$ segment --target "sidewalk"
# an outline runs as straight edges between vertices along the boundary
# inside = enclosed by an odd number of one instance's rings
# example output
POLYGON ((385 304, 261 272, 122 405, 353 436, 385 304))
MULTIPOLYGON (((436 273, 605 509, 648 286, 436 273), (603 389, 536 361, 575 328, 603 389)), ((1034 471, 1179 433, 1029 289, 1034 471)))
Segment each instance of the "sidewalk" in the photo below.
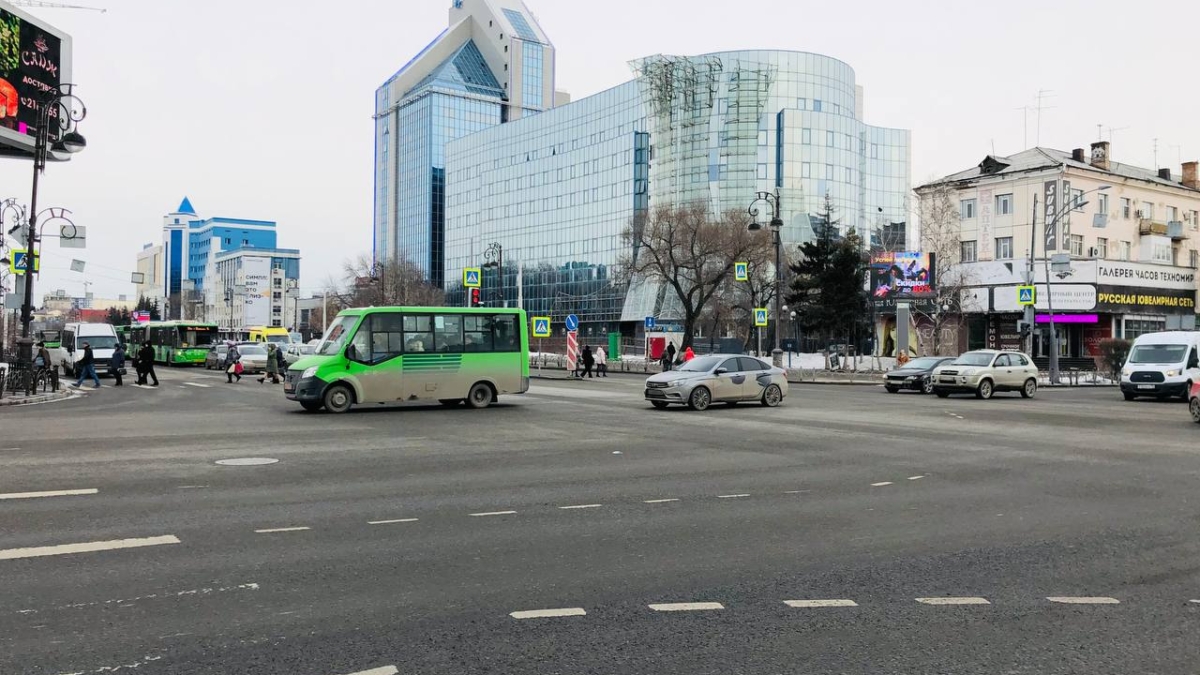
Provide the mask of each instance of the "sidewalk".
POLYGON ((73 392, 63 389, 56 392, 26 396, 23 394, 5 393, 4 397, 0 399, 0 407, 27 405, 67 399, 73 397, 73 392))

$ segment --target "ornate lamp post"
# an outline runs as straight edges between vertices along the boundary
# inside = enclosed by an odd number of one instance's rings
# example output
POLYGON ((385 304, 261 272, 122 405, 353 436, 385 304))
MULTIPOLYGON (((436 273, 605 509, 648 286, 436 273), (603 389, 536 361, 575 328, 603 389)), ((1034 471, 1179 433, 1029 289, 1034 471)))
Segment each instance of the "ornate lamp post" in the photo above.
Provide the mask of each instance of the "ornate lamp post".
POLYGON ((501 303, 500 306, 507 307, 507 299, 504 290, 503 263, 503 246, 499 243, 494 243, 490 244, 484 253, 485 262, 482 267, 487 268, 495 268, 497 271, 497 286, 494 292, 499 293, 501 303))
POLYGON ((782 310, 783 272, 781 262, 781 231, 783 223, 780 213, 781 203, 778 193, 764 192, 758 192, 755 199, 747 210, 753 219, 747 228, 751 231, 758 231, 762 229, 762 225, 757 221, 759 211, 756 205, 759 201, 766 202, 771 208, 771 219, 769 226, 772 230, 775 253, 775 278, 776 284, 774 302, 775 306, 774 317, 774 348, 772 352, 773 366, 782 367, 782 310))

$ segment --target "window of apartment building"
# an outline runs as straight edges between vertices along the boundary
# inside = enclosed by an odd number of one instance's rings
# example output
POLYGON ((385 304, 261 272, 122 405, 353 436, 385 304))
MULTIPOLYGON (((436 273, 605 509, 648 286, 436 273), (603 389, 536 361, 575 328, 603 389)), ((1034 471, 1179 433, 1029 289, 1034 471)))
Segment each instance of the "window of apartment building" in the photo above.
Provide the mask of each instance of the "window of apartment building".
POLYGON ((1200 251, 1195 250, 1191 250, 1189 253, 1189 266, 1193 269, 1200 268, 1200 251))
POLYGON ((814 99, 813 102, 813 108, 812 108, 814 112, 822 112, 823 104, 822 106, 822 101, 818 99, 814 99))
POLYGON ((997 195, 995 199, 996 200, 995 211, 997 216, 1002 216, 1011 215, 1013 206, 1012 194, 1004 194, 1000 195, 997 195))
POLYGON ((961 262, 977 262, 977 242, 973 240, 971 241, 965 241, 961 242, 961 262))
POLYGON ((1128 240, 1119 242, 1118 255, 1118 259, 1124 261, 1130 260, 1131 254, 1131 244, 1128 240))
POLYGON ((1143 219, 1152 220, 1154 217, 1154 204, 1143 200, 1139 212, 1139 217, 1143 219))
POLYGON ((1131 217, 1132 204, 1131 199, 1127 198, 1121 198, 1121 202, 1122 216, 1123 219, 1130 219, 1131 217))
POLYGON ((834 180, 834 168, 832 164, 826 164, 825 179, 828 180, 834 180))
POLYGON ((1200 211, 1194 210, 1190 210, 1185 213, 1185 219, 1190 225, 1193 230, 1200 228, 1200 211))
POLYGON ((807 110, 807 99, 803 98, 797 98, 797 108, 800 110, 807 110))
POLYGON ((805 161, 802 165, 802 178, 811 178, 811 163, 805 161))
POLYGON ((1153 246, 1152 253, 1153 261, 1159 263, 1173 263, 1172 246, 1168 244, 1155 244, 1153 246))
POLYGON ((996 260, 1007 260, 1013 258, 1013 237, 1002 237, 995 239, 996 260))
POLYGON ((1167 222, 1178 222, 1179 218, 1178 215, 1178 211, 1177 207, 1173 206, 1166 206, 1166 218, 1167 222))
POLYGON ((1084 191, 1081 189, 1071 190, 1071 200, 1072 210, 1083 210, 1084 201, 1083 197, 1084 191))
POLYGON ((802 144, 808 145, 811 144, 811 129, 805 127, 802 131, 802 144))
POLYGON ((854 182, 853 169, 848 167, 845 169, 846 175, 846 182, 851 184, 854 182))
POLYGON ((831 131, 827 131, 827 147, 836 147, 835 132, 831 131))
POLYGON ((960 201, 960 215, 961 219, 972 219, 976 217, 976 209, 977 203, 975 199, 968 199, 960 201))
POLYGON ((1083 245, 1084 243, 1082 235, 1070 235, 1070 255, 1082 257, 1083 253, 1083 245))
POLYGON ((273 278, 273 283, 274 287, 279 288, 283 287, 282 286, 282 279, 280 278, 275 278, 274 280, 273 278))
POLYGON ((283 295, 282 292, 274 292, 273 295, 273 299, 276 300, 281 300, 283 295))
POLYGON ((1109 212, 1109 196, 1103 192, 1098 195, 1098 213, 1106 216, 1109 212))
POLYGON ((1108 258, 1108 242, 1107 238, 1098 238, 1096 248, 1096 257, 1103 259, 1108 258))

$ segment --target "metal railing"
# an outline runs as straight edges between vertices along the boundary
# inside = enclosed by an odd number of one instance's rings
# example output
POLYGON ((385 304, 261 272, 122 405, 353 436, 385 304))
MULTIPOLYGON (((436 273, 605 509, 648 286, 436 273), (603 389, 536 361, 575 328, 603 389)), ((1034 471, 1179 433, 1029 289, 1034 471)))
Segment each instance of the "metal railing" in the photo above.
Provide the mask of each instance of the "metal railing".
POLYGON ((27 363, 0 362, 0 398, 21 395, 29 396, 56 392, 59 388, 57 369, 41 367, 35 367, 27 363))

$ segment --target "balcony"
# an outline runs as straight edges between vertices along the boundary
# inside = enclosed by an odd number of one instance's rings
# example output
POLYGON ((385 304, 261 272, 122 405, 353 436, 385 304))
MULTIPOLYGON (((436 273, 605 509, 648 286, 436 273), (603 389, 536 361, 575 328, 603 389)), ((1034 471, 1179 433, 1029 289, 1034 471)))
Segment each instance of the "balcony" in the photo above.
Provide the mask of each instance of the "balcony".
POLYGON ((1165 223, 1142 217, 1144 218, 1139 218, 1139 234, 1143 236, 1151 235, 1168 236, 1168 225, 1165 223))
POLYGON ((1184 223, 1180 221, 1172 221, 1167 223, 1168 235, 1170 238, 1177 241, 1187 239, 1188 237, 1185 231, 1184 223))

